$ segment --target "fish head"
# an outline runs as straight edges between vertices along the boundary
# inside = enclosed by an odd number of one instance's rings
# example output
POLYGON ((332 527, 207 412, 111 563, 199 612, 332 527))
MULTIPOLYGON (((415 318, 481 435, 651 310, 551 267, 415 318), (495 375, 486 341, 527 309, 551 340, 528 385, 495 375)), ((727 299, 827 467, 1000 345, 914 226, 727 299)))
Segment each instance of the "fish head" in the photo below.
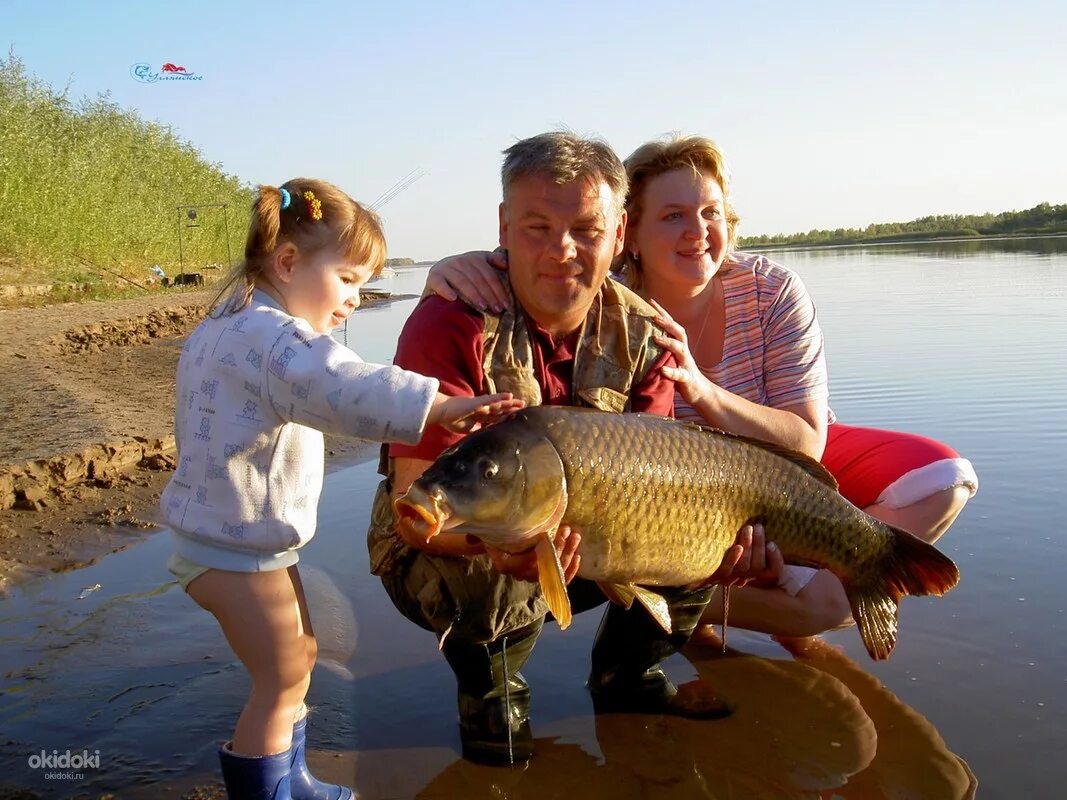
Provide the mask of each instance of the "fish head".
POLYGON ((545 434, 516 419, 507 421, 472 434, 440 456, 394 504, 398 522, 410 525, 428 540, 445 529, 470 534, 493 546, 518 552, 533 545, 537 534, 558 524, 566 505, 566 477, 558 451, 545 434))

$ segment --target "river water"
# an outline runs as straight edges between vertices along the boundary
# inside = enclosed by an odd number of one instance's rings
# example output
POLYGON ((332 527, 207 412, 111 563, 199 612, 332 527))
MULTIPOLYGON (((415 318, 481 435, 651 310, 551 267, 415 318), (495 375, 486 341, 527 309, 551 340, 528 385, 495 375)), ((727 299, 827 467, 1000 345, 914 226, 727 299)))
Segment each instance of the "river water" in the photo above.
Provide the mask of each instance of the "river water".
MULTIPOLYGON (((1062 524, 1067 508, 1067 237, 785 251, 768 254, 799 272, 816 300, 827 341, 833 406, 841 421, 911 430, 950 442, 976 465, 982 488, 939 546, 960 565, 962 583, 944 598, 908 598, 902 602, 900 643, 888 662, 872 663, 854 629, 839 632, 796 659, 765 637, 732 631, 729 642, 746 656, 675 655, 666 665, 677 683, 704 677, 738 709, 727 721, 701 722, 622 715, 596 718, 583 685, 598 612, 580 615, 566 633, 548 626, 525 673, 534 691, 533 723, 538 753, 527 769, 497 770, 473 766, 459 759, 453 684, 431 636, 400 617, 368 570, 364 534, 377 474, 371 457, 328 474, 321 502, 319 532, 301 559, 322 657, 312 682, 311 763, 320 776, 356 785, 363 798, 782 798, 956 798, 1063 797, 1067 738, 1067 635, 1062 524)), ((40 578, 16 588, 0 605, 0 787, 24 787, 43 797, 179 798, 193 786, 216 781, 215 748, 229 735, 247 692, 247 679, 215 626, 168 578, 166 537, 154 536, 82 570, 40 578), (68 751, 98 760, 79 770, 46 767, 43 757, 68 751)), ((413 299, 361 310, 338 336, 368 360, 388 361, 413 299)), ((426 270, 413 268, 378 284, 395 293, 419 292, 426 270)))

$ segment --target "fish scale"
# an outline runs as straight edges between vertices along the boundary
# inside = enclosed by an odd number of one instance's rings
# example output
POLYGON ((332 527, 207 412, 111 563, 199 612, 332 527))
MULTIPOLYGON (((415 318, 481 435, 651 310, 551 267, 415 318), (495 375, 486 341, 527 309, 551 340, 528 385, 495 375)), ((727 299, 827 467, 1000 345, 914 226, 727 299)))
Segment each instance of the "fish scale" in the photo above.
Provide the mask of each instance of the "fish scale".
POLYGON ((648 587, 690 587, 710 579, 746 522, 762 521, 786 562, 828 569, 840 578, 868 652, 876 659, 887 658, 896 642, 898 602, 904 595, 944 594, 960 580, 955 564, 930 544, 871 517, 839 495, 835 480, 816 461, 778 446, 648 414, 614 414, 587 409, 536 407, 518 412, 504 422, 474 434, 441 455, 395 504, 399 518, 427 522, 431 538, 448 525, 511 553, 536 547, 539 579, 546 598, 562 627, 571 616, 559 560, 547 535, 563 522, 581 531, 579 576, 601 583, 615 601, 637 596, 656 616, 648 587))
POLYGON ((742 525, 754 519, 763 520, 787 559, 794 563, 821 562, 836 572, 860 573, 863 567, 878 563, 892 543, 888 525, 882 532, 870 517, 844 502, 842 497, 796 465, 741 438, 709 433, 706 429, 644 415, 598 415, 592 425, 585 414, 555 415, 544 432, 557 448, 566 473, 569 500, 563 521, 583 531, 581 576, 611 581, 638 574, 638 584, 674 586, 696 582, 714 573, 742 525))

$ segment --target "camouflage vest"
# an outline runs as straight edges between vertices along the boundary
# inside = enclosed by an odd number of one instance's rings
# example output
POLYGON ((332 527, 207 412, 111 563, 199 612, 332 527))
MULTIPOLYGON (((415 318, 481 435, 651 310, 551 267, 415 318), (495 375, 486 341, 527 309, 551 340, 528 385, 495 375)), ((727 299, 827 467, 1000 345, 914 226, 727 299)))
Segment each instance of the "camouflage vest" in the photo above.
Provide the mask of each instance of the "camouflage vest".
MULTIPOLYGON (((574 359, 571 405, 586 406, 617 413, 629 411, 631 387, 643 380, 663 352, 653 340, 655 310, 633 292, 609 278, 594 300, 580 333, 574 359)), ((530 405, 542 405, 541 389, 537 381, 532 337, 524 315, 515 302, 500 315, 484 313, 483 390, 488 393, 510 392, 530 405)), ((390 572, 409 549, 393 530, 395 522, 389 497, 391 473, 384 449, 380 472, 388 478, 380 485, 374 501, 368 538, 372 573, 380 575, 390 572)))

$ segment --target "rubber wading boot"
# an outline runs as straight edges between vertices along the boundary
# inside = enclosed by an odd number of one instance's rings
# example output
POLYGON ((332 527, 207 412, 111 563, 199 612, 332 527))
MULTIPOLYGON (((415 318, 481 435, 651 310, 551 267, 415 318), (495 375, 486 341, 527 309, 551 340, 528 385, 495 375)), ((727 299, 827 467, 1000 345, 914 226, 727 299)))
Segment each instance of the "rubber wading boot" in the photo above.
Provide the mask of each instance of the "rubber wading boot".
POLYGON ((495 766, 511 766, 529 761, 533 754, 533 742, 529 721, 530 689, 519 671, 529 658, 543 623, 539 622, 487 644, 471 644, 448 637, 443 647, 445 657, 457 677, 459 721, 463 757, 473 762, 495 766))
POLYGON ((719 718, 730 715, 729 709, 715 698, 683 702, 674 686, 660 666, 662 661, 685 645, 695 628, 712 593, 712 587, 695 591, 664 589, 659 592, 668 602, 674 631, 668 634, 637 602, 629 610, 610 603, 597 632, 592 653, 592 669, 588 683, 596 713, 660 713, 699 719, 719 718))
POLYGON ((224 782, 229 800, 292 800, 290 789, 290 774, 291 750, 269 756, 245 756, 234 753, 231 748, 233 742, 228 742, 218 749, 224 782))
POLYGON ((354 800, 354 791, 348 788, 319 781, 311 774, 305 760, 307 713, 294 724, 291 749, 290 770, 290 791, 293 800, 354 800))

